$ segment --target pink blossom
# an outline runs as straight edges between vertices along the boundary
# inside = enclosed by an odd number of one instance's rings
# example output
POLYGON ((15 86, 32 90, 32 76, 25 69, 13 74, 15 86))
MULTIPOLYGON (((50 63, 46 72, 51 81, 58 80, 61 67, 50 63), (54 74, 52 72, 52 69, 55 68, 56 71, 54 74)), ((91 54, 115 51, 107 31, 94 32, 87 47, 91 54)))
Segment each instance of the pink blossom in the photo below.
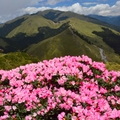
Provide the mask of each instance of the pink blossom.
POLYGON ((12 106, 12 109, 15 110, 18 108, 16 106, 12 106))
POLYGON ((65 116, 65 112, 63 112, 58 115, 58 120, 63 120, 64 116, 65 116))
POLYGON ((72 116, 71 120, 78 120, 76 116, 72 116))
POLYGON ((27 116, 26 115, 25 120, 32 120, 32 117, 31 116, 27 116))
POLYGON ((3 107, 7 110, 5 111, 10 111, 11 110, 11 106, 5 106, 3 107))
POLYGON ((4 105, 3 104, 3 99, 4 101, 3 97, 0 96, 0 106, 4 105))
POLYGON ((64 85, 64 84, 67 80, 68 79, 64 76, 61 77, 61 78, 56 81, 60 84, 58 85, 64 85))
POLYGON ((114 108, 110 116, 110 117, 114 119, 118 117, 119 117, 119 116, 118 112, 116 108, 114 108))
POLYGON ((58 120, 66 119, 68 113, 70 114, 72 120, 106 120, 120 118, 120 110, 116 105, 120 104, 120 99, 117 93, 120 91, 120 87, 117 80, 119 80, 120 76, 120 72, 110 71, 107 70, 104 63, 96 62, 84 55, 80 56, 68 56, 57 58, 52 59, 48 61, 49 60, 44 60, 43 62, 28 64, 8 71, 0 70, 0 77, 1 75, 0 84, 0 105, 2 114, 0 114, 0 120, 4 120, 13 118, 17 119, 17 115, 21 107, 27 112, 27 114, 23 114, 21 119, 30 120, 36 120, 37 117, 44 117, 54 111, 58 113, 61 111, 61 113, 57 115, 58 120), (115 92, 115 94, 111 94, 115 92))

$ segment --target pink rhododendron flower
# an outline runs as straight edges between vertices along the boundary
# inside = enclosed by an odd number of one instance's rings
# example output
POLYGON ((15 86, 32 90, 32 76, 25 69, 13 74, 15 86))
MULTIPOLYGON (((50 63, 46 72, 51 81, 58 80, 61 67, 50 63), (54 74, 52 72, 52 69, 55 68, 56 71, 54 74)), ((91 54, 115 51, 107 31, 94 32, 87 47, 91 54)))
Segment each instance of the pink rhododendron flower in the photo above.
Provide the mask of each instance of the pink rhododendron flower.
POLYGON ((75 116, 72 116, 71 120, 77 120, 79 119, 75 116))
POLYGON ((64 84, 67 80, 68 79, 64 76, 61 77, 61 78, 57 80, 58 84, 60 85, 64 85, 64 84))
POLYGON ((6 111, 10 111, 11 110, 11 106, 4 106, 6 110, 6 111))
POLYGON ((32 117, 31 116, 27 116, 26 115, 25 120, 32 120, 32 117))
POLYGON ((8 71, 0 70, 0 120, 15 119, 35 120, 40 119, 44 119, 48 120, 51 116, 51 119, 66 120, 66 119, 71 120, 101 120, 120 119, 120 95, 119 97, 120 87, 119 83, 120 77, 120 72, 110 71, 107 70, 104 63, 92 61, 92 59, 87 56, 84 55, 80 56, 68 56, 47 60, 37 63, 28 64, 8 71))
POLYGON ((65 112, 63 112, 58 115, 58 120, 63 120, 64 116, 65 116, 65 112))

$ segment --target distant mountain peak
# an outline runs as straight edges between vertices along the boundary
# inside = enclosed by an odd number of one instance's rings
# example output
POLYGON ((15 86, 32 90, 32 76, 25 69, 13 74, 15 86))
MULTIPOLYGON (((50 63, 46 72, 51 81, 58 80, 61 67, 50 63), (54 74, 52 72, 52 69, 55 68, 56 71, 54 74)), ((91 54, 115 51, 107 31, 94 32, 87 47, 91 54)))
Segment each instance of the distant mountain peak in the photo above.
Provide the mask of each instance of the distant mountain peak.
POLYGON ((109 24, 116 25, 114 26, 119 26, 120 28, 120 16, 107 16, 93 15, 92 14, 87 16, 94 18, 98 20, 100 20, 109 24))

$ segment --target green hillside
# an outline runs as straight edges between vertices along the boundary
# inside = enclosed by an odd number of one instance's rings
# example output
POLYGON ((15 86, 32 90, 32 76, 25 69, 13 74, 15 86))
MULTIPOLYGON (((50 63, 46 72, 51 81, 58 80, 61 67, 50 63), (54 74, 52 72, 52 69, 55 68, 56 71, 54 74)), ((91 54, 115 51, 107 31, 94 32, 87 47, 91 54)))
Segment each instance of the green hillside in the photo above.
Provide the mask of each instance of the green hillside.
POLYGON ((51 59, 51 58, 63 56, 68 55, 82 55, 84 52, 84 54, 90 56, 88 57, 92 57, 95 60, 101 60, 101 59, 100 55, 99 50, 98 48, 94 46, 89 44, 83 40, 78 36, 74 34, 72 29, 70 28, 67 29, 59 34, 55 36, 38 43, 38 44, 31 45, 29 48, 28 46, 27 53, 31 55, 38 56, 38 58, 42 60, 45 59, 51 59))
POLYGON ((2 69, 9 70, 17 67, 23 65, 31 63, 37 62, 40 60, 38 58, 34 57, 34 58, 25 53, 21 52, 14 52, 6 54, 0 53, 0 69, 2 69))
POLYGON ((105 22, 92 18, 88 16, 78 14, 73 12, 67 11, 66 12, 55 10, 49 9, 51 10, 46 10, 41 12, 41 11, 37 13, 36 14, 44 17, 53 21, 58 22, 62 20, 65 20, 69 18, 78 18, 76 19, 82 20, 96 24, 105 26, 116 30, 120 32, 120 27, 118 26, 114 26, 116 25, 109 24, 105 22))
POLYGON ((0 24, 0 37, 5 37, 6 36, 13 30, 18 26, 25 20, 25 16, 20 16, 22 17, 19 17, 15 19, 9 21, 3 24, 0 24))
MULTIPOLYGON (((13 69, 22 65, 30 64, 31 63, 35 63, 41 61, 39 59, 32 56, 30 56, 27 54, 19 52, 14 52, 6 54, 0 53, 0 69, 8 70, 13 69)), ((113 62, 108 62, 107 61, 106 66, 108 70, 113 70, 120 71, 120 64, 113 62)))
POLYGON ((55 29, 59 28, 62 24, 60 24, 56 23, 51 20, 49 20, 41 16, 33 15, 28 17, 24 20, 26 21, 23 21, 21 25, 18 26, 7 35, 8 38, 10 38, 18 34, 19 33, 25 33, 27 37, 28 36, 32 36, 40 32, 39 31, 38 29, 42 27, 47 27, 55 29))
MULTIPOLYGON (((57 56, 74 55, 78 55, 85 54, 92 58, 94 59, 92 60, 101 60, 99 48, 102 48, 104 52, 104 54, 107 58, 108 61, 112 61, 120 63, 120 59, 119 55, 115 54, 114 49, 109 46, 104 42, 102 37, 100 37, 93 33, 94 31, 103 32, 105 31, 101 28, 104 26, 102 26, 85 21, 74 18, 68 18, 68 19, 63 21, 63 23, 68 22, 69 22, 69 30, 68 28, 58 35, 55 36, 41 42, 40 42, 37 44, 32 45, 27 49, 27 53, 37 56, 41 59, 47 59, 52 58, 57 56), (113 56, 115 57, 110 57, 113 56)), ((113 33, 119 35, 119 32, 113 30, 113 33)))
POLYGON ((0 25, 0 49, 3 49, 5 54, 6 53, 21 51, 19 52, 25 52, 32 56, 37 57, 41 60, 46 59, 68 55, 80 55, 84 54, 87 55, 93 59, 93 60, 106 62, 120 63, 120 46, 119 48, 120 40, 120 32, 116 31, 113 26, 104 23, 98 20, 91 18, 87 16, 81 15, 75 13, 69 12, 64 12, 52 10, 47 10, 45 11, 39 12, 35 14, 22 16, 8 22, 0 25))
MULTIPOLYGON (((107 58, 107 60, 113 62, 111 61, 118 62, 120 63, 120 59, 119 55, 120 55, 119 52, 114 51, 116 50, 116 46, 119 46, 120 44, 120 33, 114 30, 100 25, 94 24, 90 22, 85 21, 74 18, 69 18, 70 24, 71 28, 76 32, 73 33, 77 34, 77 35, 88 43, 92 45, 94 45, 98 47, 103 49, 104 53, 104 54, 107 58), (95 34, 96 32, 101 33, 103 34, 101 35, 95 34), (110 43, 113 45, 117 45, 115 46, 110 46, 109 42, 110 43), (111 32, 107 32, 105 31, 106 29, 111 32), (111 43, 111 39, 112 37, 112 42, 114 43, 111 43), (115 40, 115 44, 114 42, 115 40), (118 54, 116 54, 117 52, 118 54), (109 39, 106 39, 107 38, 109 39)), ((120 51, 120 47, 117 47, 117 50, 120 51)))

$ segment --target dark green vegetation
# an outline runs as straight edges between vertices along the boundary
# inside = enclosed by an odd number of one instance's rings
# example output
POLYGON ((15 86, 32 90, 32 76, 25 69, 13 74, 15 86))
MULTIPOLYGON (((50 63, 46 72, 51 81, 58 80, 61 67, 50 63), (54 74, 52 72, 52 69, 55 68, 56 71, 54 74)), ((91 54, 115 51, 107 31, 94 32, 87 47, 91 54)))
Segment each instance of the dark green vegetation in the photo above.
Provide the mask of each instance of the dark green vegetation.
POLYGON ((35 63, 39 61, 40 60, 34 57, 32 57, 25 53, 21 52, 16 52, 12 53, 4 54, 0 53, 0 69, 11 70, 9 69, 15 68, 19 66, 31 63, 35 63))
POLYGON ((112 48, 116 51, 115 52, 119 54, 120 56, 120 35, 116 34, 114 34, 111 30, 107 28, 103 28, 104 31, 99 32, 95 31, 93 33, 101 37, 103 37, 103 41, 107 44, 112 48))
MULTIPOLYGON (((9 56, 13 60, 9 59, 13 67, 19 66, 21 64, 31 63, 32 62, 34 57, 36 57, 40 60, 47 59, 51 59, 55 57, 70 55, 74 56, 75 55, 80 55, 84 54, 87 55, 96 61, 101 61, 105 62, 101 55, 105 56, 108 62, 113 63, 119 64, 120 62, 120 46, 119 48, 120 42, 120 27, 118 26, 111 25, 103 22, 96 19, 91 18, 87 16, 77 14, 70 12, 64 12, 51 10, 47 10, 45 11, 36 13, 36 14, 29 15, 25 15, 17 18, 13 20, 9 21, 4 24, 0 24, 0 52, 3 52, 2 56, 0 60, 1 61, 5 62, 4 57, 5 53, 7 57, 7 52, 9 56), (19 59, 23 57, 25 62, 19 61, 19 65, 17 59, 19 59), (24 57, 25 52, 28 56, 30 54, 29 59, 24 57), (17 57, 16 52, 20 54, 22 55, 17 57), (102 53, 100 53, 100 49, 103 49, 102 53)), ((4 66, 3 63, 0 66, 4 66)), ((5 69, 9 69, 11 67, 9 67, 5 69)), ((6 66, 8 66, 7 63, 6 61, 6 66)))

